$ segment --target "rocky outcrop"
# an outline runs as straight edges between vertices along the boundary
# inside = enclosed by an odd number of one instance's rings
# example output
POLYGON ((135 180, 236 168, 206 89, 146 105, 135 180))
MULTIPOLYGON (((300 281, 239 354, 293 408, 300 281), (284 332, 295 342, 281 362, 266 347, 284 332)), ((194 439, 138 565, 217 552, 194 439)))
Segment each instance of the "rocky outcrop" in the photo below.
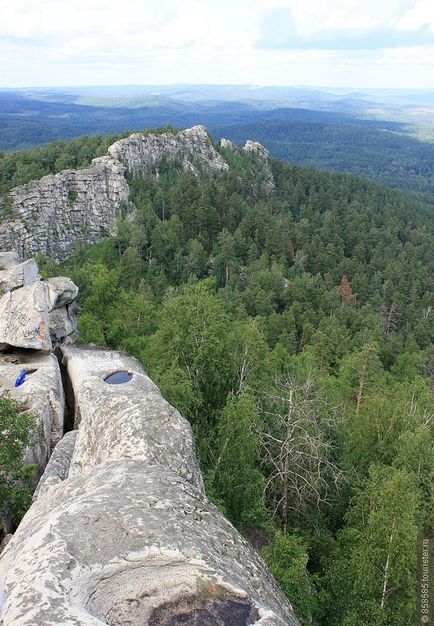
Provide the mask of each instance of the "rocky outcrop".
POLYGON ((138 361, 124 354, 91 347, 62 346, 62 360, 75 410, 77 430, 66 434, 56 447, 41 480, 32 506, 0 556, 0 584, 5 596, 2 620, 4 626, 54 625, 97 626, 173 626, 177 624, 209 626, 299 626, 292 609, 258 555, 206 497, 196 455, 191 427, 181 415, 163 399, 158 389, 145 373, 138 361))
POLYGON ((221 138, 220 143, 221 148, 226 149, 233 150, 235 147, 233 143, 229 140, 225 138, 221 138))
POLYGON ((74 396, 76 427, 80 426, 69 473, 75 475, 85 468, 123 459, 136 459, 147 465, 163 465, 203 491, 203 484, 196 458, 192 432, 189 423, 167 402, 162 398, 158 389, 145 373, 138 360, 113 351, 100 350, 95 347, 88 349, 70 346, 62 348, 63 364, 66 368, 74 396), (122 372, 131 380, 120 384, 108 384, 104 379, 117 372, 122 372))
POLYGON ((158 170, 164 160, 179 162, 181 170, 197 173, 200 168, 216 172, 226 170, 229 166, 214 148, 205 128, 200 125, 178 133, 148 134, 136 133, 109 146, 108 155, 94 159, 89 167, 79 170, 65 170, 55 175, 50 175, 11 190, 9 194, 9 218, 0 225, 0 271, 2 259, 1 251, 15 249, 22 261, 40 253, 59 262, 69 257, 77 244, 87 245, 100 241, 114 232, 116 222, 121 216, 123 206, 129 201, 129 186, 125 177, 126 168, 135 175, 158 175, 158 170))
POLYGON ((108 152, 113 158, 122 162, 132 174, 137 175, 150 173, 158 175, 158 170, 163 160, 177 162, 182 170, 196 173, 200 167, 210 171, 220 171, 229 169, 228 165, 218 152, 214 148, 205 127, 198 125, 176 134, 170 133, 165 133, 157 135, 136 133, 125 139, 120 140, 109 147, 108 152))
POLYGON ((250 624, 283 626, 297 625, 290 606, 255 552, 205 496, 195 453, 192 432, 188 422, 166 402, 135 359, 120 354, 94 348, 62 347, 64 364, 70 380, 80 420, 78 433, 60 442, 44 474, 36 500, 1 556, 0 573, 6 591, 6 603, 3 618, 4 625, 24 626, 29 624, 122 625, 126 624, 156 626, 186 624, 246 626, 250 624), (108 384, 109 376, 124 373, 125 383, 108 384))
POLYGON ((250 140, 247 140, 243 148, 244 151, 256 154, 256 155, 265 160, 268 160, 269 154, 268 150, 264 146, 258 142, 250 140))
POLYGON ((76 334, 75 301, 74 289, 71 288, 72 282, 65 278, 63 293, 56 292, 60 286, 59 281, 53 287, 53 283, 38 281, 15 290, 5 293, 0 299, 0 350, 5 350, 11 348, 24 348, 28 350, 40 350, 48 353, 60 343, 74 341, 76 334))
POLYGON ((115 221, 120 215, 121 203, 127 201, 129 196, 129 188, 124 175, 125 169, 121 163, 108 157, 102 157, 93 160, 90 167, 79 170, 65 170, 55 175, 50 175, 26 185, 12 189, 9 194, 11 218, 0 226, 0 249, 16 249, 21 259, 27 259, 40 253, 59 261, 66 259, 72 252, 77 243, 86 244, 94 243, 109 235, 115 221))

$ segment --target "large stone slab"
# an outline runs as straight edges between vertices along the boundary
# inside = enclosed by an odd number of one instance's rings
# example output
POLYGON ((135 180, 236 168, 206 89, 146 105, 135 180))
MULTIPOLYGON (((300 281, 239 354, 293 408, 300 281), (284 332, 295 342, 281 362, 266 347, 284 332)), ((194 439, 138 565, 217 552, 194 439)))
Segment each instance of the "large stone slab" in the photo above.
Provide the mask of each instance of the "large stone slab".
POLYGON ((13 347, 38 350, 49 352, 52 348, 52 344, 49 329, 49 325, 47 301, 47 287, 43 282, 39 281, 3 295, 0 299, 0 351, 13 347))
POLYGON ((194 440, 190 424, 161 395, 159 390, 146 374, 138 361, 121 353, 93 348, 70 347, 62 346, 63 361, 74 394, 75 414, 75 427, 80 426, 70 469, 71 475, 77 475, 83 468, 99 465, 117 459, 138 459, 148 465, 160 464, 172 470, 201 489, 203 484, 196 457, 194 440), (108 375, 121 370, 132 375, 131 381, 121 384, 109 384, 103 381, 108 375))
POLYGON ((209 503, 202 492, 163 465, 146 466, 142 461, 124 459, 88 468, 51 488, 35 502, 0 558, 0 577, 7 595, 3 619, 4 626, 56 625, 171 626, 178 624, 209 626, 298 626, 290 606, 256 553, 214 506, 209 503))

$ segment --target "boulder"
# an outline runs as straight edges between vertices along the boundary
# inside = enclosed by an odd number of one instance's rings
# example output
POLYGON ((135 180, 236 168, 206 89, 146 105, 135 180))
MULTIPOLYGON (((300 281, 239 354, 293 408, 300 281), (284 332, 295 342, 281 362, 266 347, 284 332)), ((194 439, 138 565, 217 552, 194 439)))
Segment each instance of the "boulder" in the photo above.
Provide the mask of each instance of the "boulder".
POLYGON ((45 281, 48 287, 48 303, 49 311, 60 308, 72 303, 76 298, 78 294, 78 287, 73 283, 71 279, 64 277, 53 277, 55 278, 50 278, 45 281))
POLYGON ((49 352, 52 348, 52 344, 49 331, 49 325, 47 301, 47 285, 39 281, 3 295, 0 299, 0 351, 13 347, 38 350, 49 352))
POLYGON ((0 296, 3 293, 37 282, 40 278, 37 263, 33 258, 22 263, 12 265, 0 271, 0 296))
POLYGON ((37 350, 48 352, 62 343, 72 343, 77 336, 77 328, 76 315, 77 307, 75 300, 79 290, 69 278, 57 277, 41 282, 36 262, 32 259, 19 264, 13 265, 0 272, 0 286, 5 285, 7 289, 14 290, 6 292, 0 299, 0 351, 11 348, 21 348, 37 350))

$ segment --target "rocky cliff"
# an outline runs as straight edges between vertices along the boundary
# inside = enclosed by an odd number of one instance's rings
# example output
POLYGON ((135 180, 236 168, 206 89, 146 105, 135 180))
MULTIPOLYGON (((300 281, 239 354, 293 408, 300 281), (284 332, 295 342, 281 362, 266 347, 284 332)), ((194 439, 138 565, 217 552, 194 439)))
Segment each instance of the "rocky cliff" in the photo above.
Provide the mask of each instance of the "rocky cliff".
POLYGON ((128 202, 129 188, 125 175, 127 169, 134 175, 158 175, 158 169, 164 160, 179 163, 180 170, 197 172, 201 168, 214 172, 226 170, 229 166, 214 148, 205 128, 199 125, 178 133, 148 134, 136 133, 109 146, 108 155, 94 159, 89 167, 81 170, 65 170, 55 175, 50 175, 11 190, 7 209, 3 208, 8 217, 0 226, 0 251, 15 249, 22 261, 40 253, 59 261, 66 260, 78 242, 85 245, 98 242, 113 232, 117 219, 121 216, 122 206, 128 202))
MULTIPOLYGON (((39 430, 29 457, 37 458, 41 469, 46 466, 34 496, 34 502, 0 557, 0 622, 5 626, 95 625, 172 626, 179 624, 209 626, 298 626, 293 610, 257 554, 205 496, 190 423, 165 401, 138 361, 125 355, 91 346, 77 347, 71 344, 76 288, 70 281, 61 278, 40 282, 37 270, 32 283, 19 285, 1 297, 0 387, 27 402, 39 421, 39 430), (25 323, 17 327, 10 299, 17 301, 25 323), (28 371, 24 384, 14 390, 13 381, 23 367, 28 371), (53 318, 53 311, 65 312, 53 318), (28 297, 30 288, 35 297, 28 297)), ((3 271, 20 275, 14 255, 3 255, 3 271)))

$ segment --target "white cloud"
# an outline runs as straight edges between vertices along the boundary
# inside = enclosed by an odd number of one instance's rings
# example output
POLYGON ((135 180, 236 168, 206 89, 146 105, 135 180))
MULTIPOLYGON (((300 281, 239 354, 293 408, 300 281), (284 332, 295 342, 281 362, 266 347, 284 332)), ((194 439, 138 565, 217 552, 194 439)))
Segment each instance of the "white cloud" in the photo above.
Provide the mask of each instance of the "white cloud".
POLYGON ((0 86, 51 84, 95 84, 205 82, 276 84, 296 83, 365 86, 374 83, 380 85, 425 86, 428 81, 427 59, 431 59, 430 48, 396 49, 387 54, 371 51, 363 56, 330 50, 256 49, 265 17, 274 9, 291 10, 296 31, 306 37, 313 37, 322 32, 366 32, 374 28, 387 28, 402 32, 417 29, 429 23, 434 31, 434 3, 425 0, 271 0, 125 0, 0 0, 0 86), (424 67, 425 79, 423 85, 419 68, 424 67))

